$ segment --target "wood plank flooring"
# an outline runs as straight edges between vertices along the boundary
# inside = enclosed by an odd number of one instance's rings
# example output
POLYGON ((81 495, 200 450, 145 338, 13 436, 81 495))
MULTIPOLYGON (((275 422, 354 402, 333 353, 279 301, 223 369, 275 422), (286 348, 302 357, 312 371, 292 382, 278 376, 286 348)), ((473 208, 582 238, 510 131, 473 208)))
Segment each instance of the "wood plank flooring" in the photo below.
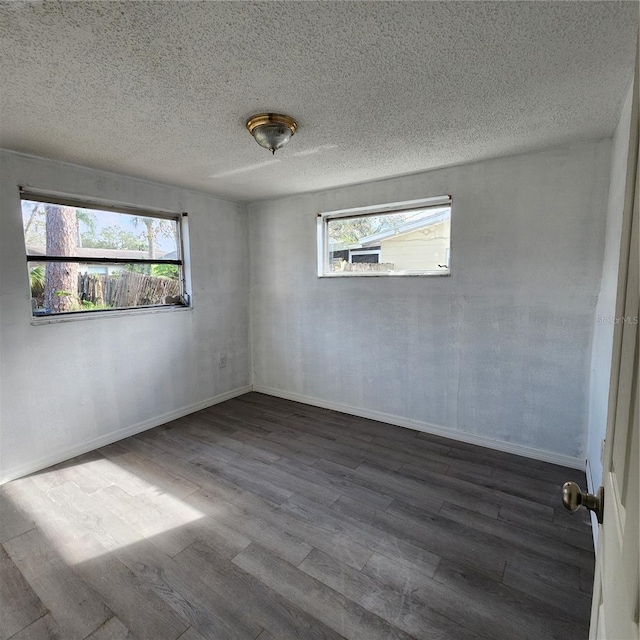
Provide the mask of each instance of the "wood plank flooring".
POLYGON ((6 485, 0 491, 0 640, 205 640, 321 640, 481 640, 579 640, 587 637, 594 562, 590 526, 586 512, 570 514, 560 504, 560 485, 570 479, 585 485, 584 473, 252 392, 6 485))

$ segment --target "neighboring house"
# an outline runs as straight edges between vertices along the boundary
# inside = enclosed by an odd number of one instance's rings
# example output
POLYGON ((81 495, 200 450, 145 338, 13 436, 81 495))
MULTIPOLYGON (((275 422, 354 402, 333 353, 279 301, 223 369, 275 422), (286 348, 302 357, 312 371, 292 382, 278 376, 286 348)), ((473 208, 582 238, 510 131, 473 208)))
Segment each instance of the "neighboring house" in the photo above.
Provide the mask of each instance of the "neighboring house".
POLYGON ((393 271, 436 271, 449 267, 450 232, 450 210, 439 211, 430 216, 410 219, 396 228, 390 228, 372 235, 361 238, 359 243, 331 245, 332 258, 353 263, 368 263, 393 265, 393 271))
MULTIPOLYGON (((78 247, 75 254, 79 257, 86 257, 88 262, 79 264, 79 269, 81 273, 110 275, 121 272, 124 268, 124 264, 91 264, 91 258, 117 258, 146 259, 150 256, 147 250, 128 250, 78 247)), ((30 246, 26 248, 28 254, 34 256, 42 256, 46 255, 46 248, 42 246, 30 246)), ((161 251, 156 250, 156 258, 161 259, 165 259, 165 253, 161 251)))

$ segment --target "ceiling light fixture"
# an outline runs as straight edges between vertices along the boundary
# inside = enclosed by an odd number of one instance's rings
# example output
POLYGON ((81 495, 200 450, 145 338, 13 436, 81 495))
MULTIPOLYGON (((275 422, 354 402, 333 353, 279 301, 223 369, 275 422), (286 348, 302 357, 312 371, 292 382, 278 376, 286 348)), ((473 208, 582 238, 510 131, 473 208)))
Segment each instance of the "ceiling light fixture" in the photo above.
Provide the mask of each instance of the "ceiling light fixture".
POLYGON ((252 116, 247 122, 246 127, 259 145, 270 150, 274 155, 276 150, 284 146, 291 138, 297 130, 297 124, 295 120, 289 116, 283 114, 271 113, 263 113, 252 116))

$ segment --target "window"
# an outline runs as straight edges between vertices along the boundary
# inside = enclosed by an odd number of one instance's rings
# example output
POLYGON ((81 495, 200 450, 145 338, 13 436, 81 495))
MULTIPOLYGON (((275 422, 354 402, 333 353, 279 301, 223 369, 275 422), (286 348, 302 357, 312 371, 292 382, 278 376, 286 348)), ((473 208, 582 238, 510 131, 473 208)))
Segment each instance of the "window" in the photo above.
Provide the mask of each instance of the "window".
POLYGON ((318 214, 318 277, 450 275, 451 196, 442 196, 420 200, 327 212, 318 214))
POLYGON ((380 247, 376 247, 376 249, 366 250, 349 250, 349 262, 356 263, 380 263, 380 247))
POLYGON ((186 214, 175 214, 93 204, 71 199, 63 199, 21 189, 21 207, 31 294, 32 312, 34 317, 79 314, 157 307, 184 307, 190 304, 186 289, 183 259, 183 238, 186 228, 186 214))

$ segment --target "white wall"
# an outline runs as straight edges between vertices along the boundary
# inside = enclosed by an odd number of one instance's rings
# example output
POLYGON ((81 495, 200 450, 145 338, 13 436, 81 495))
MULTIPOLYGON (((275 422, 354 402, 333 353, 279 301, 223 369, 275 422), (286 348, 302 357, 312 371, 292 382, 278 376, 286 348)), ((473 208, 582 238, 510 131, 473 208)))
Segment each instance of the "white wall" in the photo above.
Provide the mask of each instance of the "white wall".
POLYGON ((258 390, 342 409, 501 448, 577 466, 584 464, 591 337, 602 266, 611 141, 587 144, 483 162, 250 205, 252 378, 258 390), (452 193, 451 277, 318 279, 316 275, 316 213, 323 211, 435 196, 452 193))
POLYGON ((240 205, 205 195, 56 162, 0 151, 0 464, 0 479, 15 477, 197 409, 249 385, 247 215, 240 205), (189 212, 194 309, 121 317, 95 317, 80 321, 32 326, 30 300, 20 208, 18 185, 128 204, 189 212), (227 353, 227 367, 218 368, 219 354, 227 353))
MULTIPOLYGON (((501 159, 250 205, 249 223, 242 206, 210 196, 0 150, 0 480, 15 477, 168 420, 247 388, 249 381, 247 234, 250 230, 253 381, 259 389, 531 455, 577 465, 584 459, 590 346, 595 302, 600 286, 609 175, 610 141, 501 159), (136 205, 189 212, 194 310, 32 326, 17 185, 136 205), (453 193, 452 250, 453 274, 448 278, 317 279, 315 262, 316 212, 453 193), (227 368, 218 369, 219 354, 228 353, 227 368)), ((597 325, 593 353, 600 344, 597 325)), ((614 250, 607 235, 607 257, 614 250)))
MULTIPOLYGON (((589 488, 594 493, 602 483, 601 445, 606 433, 608 407, 609 381, 611 370, 614 324, 623 214, 630 135, 633 94, 633 86, 627 96, 613 140, 610 176, 610 185, 606 219, 606 232, 603 268, 595 317, 591 363, 587 451, 589 488)), ((597 525, 594 530, 597 536, 597 525)))

